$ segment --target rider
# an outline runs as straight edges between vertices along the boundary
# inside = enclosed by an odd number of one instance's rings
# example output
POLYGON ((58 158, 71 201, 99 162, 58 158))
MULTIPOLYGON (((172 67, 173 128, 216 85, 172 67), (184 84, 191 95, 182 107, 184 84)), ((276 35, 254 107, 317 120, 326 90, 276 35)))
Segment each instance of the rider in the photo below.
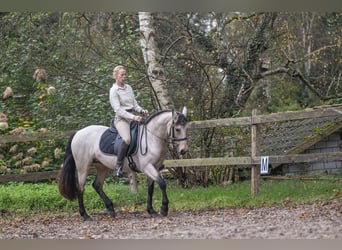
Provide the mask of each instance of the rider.
POLYGON ((113 75, 115 82, 111 88, 109 92, 109 97, 110 103, 116 114, 115 116, 114 123, 116 127, 118 132, 122 138, 122 143, 119 149, 117 157, 117 163, 114 172, 115 176, 121 177, 122 175, 123 162, 127 152, 127 150, 131 140, 130 133, 130 124, 133 120, 139 122, 143 119, 140 115, 135 115, 131 112, 135 111, 141 114, 148 115, 148 110, 144 109, 138 105, 133 92, 132 88, 129 84, 125 83, 126 75, 126 71, 124 66, 120 65, 115 67, 113 71, 113 75))

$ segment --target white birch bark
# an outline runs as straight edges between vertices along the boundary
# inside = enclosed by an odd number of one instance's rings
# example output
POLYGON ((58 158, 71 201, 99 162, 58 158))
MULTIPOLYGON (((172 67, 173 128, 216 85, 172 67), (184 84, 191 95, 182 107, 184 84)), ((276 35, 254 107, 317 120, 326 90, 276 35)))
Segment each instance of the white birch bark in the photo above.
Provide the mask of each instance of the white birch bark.
MULTIPOLYGON (((303 46, 306 51, 307 55, 310 55, 312 52, 312 32, 313 24, 315 17, 315 13, 304 12, 302 13, 303 25, 302 29, 303 37, 303 46)), ((311 59, 309 56, 305 62, 305 72, 307 76, 310 76, 311 70, 311 59)))
POLYGON ((161 62, 160 54, 159 50, 155 41, 155 29, 153 23, 153 18, 150 12, 139 12, 140 34, 140 42, 145 63, 147 69, 147 73, 153 89, 156 96, 155 96, 160 109, 165 109, 174 107, 173 101, 168 93, 167 87, 167 83, 163 67, 160 62, 161 62))

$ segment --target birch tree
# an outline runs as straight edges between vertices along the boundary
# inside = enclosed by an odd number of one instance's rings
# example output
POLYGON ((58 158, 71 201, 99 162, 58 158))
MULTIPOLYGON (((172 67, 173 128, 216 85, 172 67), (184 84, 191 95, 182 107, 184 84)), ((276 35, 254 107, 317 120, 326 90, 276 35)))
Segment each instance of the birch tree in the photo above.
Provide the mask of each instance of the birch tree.
POLYGON ((172 108, 174 105, 172 99, 168 93, 167 82, 164 71, 161 61, 160 53, 155 40, 155 30, 154 26, 153 17, 150 12, 139 12, 140 36, 140 41, 143 55, 149 80, 152 86, 157 104, 160 109, 172 108))

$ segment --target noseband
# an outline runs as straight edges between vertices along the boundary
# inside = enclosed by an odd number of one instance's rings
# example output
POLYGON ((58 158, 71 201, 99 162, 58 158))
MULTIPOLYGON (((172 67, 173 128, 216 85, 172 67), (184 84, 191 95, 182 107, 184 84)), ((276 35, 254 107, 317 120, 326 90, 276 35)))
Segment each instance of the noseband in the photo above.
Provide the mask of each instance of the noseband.
POLYGON ((175 125, 177 124, 181 124, 179 125, 185 126, 186 122, 187 122, 186 118, 182 115, 179 115, 177 121, 172 120, 172 124, 170 128, 171 142, 173 143, 175 142, 187 140, 187 137, 179 138, 175 137, 175 125))

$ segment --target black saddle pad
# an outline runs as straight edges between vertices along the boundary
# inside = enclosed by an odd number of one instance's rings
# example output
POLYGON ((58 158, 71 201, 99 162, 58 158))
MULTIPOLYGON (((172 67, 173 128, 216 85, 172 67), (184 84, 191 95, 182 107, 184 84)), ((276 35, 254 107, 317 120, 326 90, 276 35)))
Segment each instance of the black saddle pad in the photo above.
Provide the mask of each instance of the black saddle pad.
MULTIPOLYGON (((119 148, 122 142, 122 138, 119 134, 114 124, 113 120, 112 118, 110 125, 110 126, 101 136, 99 145, 100 149, 103 153, 113 155, 117 155, 118 151, 119 148)), ((131 142, 128 148, 127 152, 127 156, 131 155, 136 153, 138 142, 139 127, 139 123, 134 121, 132 121, 130 126, 131 130, 130 132, 131 136, 131 142)))

